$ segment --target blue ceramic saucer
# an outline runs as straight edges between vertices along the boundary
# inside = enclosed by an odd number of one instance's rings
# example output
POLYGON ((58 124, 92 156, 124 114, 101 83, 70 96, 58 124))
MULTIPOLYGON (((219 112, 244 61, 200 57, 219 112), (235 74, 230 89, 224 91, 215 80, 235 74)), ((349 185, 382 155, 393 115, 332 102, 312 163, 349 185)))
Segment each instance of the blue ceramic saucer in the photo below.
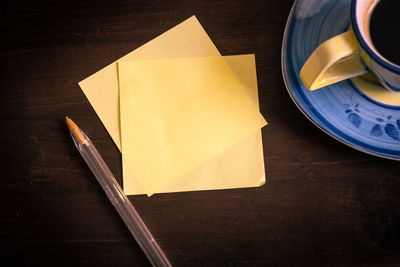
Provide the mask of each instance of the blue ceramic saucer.
POLYGON ((287 89, 292 99, 305 116, 309 119, 318 127, 329 135, 343 143, 363 152, 382 157, 396 160, 400 160, 400 105, 384 102, 385 97, 374 97, 374 95, 388 94, 386 90, 371 82, 358 78, 352 81, 348 80, 311 92, 305 88, 299 77, 301 67, 317 46, 330 38, 347 30, 350 25, 350 8, 351 0, 297 0, 294 4, 288 19, 283 40, 282 53, 282 72, 287 89))

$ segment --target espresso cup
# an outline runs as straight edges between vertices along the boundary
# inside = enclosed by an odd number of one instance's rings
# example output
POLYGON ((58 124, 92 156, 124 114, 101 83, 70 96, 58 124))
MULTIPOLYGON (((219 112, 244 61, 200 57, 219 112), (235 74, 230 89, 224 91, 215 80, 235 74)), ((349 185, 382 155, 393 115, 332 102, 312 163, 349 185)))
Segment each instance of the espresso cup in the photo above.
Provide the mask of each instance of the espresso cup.
MULTIPOLYGON (((328 85, 361 75, 368 73, 374 74, 377 80, 386 88, 392 91, 400 92, 400 66, 386 59, 374 45, 371 38, 370 25, 371 17, 380 0, 352 0, 351 7, 351 29, 326 41, 318 46, 304 64, 300 72, 300 77, 303 83, 308 90, 315 90, 328 85)), ((387 41, 391 42, 391 36, 387 36, 387 41)))

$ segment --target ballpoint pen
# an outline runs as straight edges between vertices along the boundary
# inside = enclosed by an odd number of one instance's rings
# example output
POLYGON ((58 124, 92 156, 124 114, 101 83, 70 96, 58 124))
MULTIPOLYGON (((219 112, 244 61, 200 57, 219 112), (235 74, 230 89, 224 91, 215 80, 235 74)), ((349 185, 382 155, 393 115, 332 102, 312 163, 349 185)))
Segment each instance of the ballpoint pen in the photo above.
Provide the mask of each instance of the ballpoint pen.
POLYGON ((127 197, 102 158, 88 137, 79 128, 72 120, 66 117, 66 122, 73 140, 78 150, 96 178, 105 192, 107 196, 116 209, 128 228, 147 257, 150 262, 153 266, 172 266, 154 238, 127 197))

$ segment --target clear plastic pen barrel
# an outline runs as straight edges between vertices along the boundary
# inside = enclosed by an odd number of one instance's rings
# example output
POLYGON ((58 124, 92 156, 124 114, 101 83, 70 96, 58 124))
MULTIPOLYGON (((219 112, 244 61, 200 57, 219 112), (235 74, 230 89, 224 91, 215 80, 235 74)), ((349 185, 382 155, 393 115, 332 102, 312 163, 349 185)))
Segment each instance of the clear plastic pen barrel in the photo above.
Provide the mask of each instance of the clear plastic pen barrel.
POLYGON ((82 145, 77 141, 72 133, 71 134, 77 148, 105 192, 109 199, 116 209, 130 231, 142 249, 153 266, 172 266, 168 260, 148 229, 131 203, 128 198, 124 193, 107 166, 88 137, 81 131, 84 137, 85 141, 82 145))

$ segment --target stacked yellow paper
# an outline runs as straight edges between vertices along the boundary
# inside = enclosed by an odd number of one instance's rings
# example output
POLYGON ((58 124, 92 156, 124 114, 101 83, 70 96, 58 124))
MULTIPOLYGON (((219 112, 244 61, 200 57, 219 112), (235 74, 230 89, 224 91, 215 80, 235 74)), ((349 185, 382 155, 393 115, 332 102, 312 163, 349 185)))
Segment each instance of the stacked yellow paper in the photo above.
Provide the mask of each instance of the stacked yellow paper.
POLYGON ((123 165, 123 186, 126 194, 149 194, 169 192, 233 188, 259 186, 263 184, 265 179, 260 128, 267 124, 258 110, 258 103, 254 55, 222 57, 194 16, 79 83, 82 89, 122 153, 123 165))

